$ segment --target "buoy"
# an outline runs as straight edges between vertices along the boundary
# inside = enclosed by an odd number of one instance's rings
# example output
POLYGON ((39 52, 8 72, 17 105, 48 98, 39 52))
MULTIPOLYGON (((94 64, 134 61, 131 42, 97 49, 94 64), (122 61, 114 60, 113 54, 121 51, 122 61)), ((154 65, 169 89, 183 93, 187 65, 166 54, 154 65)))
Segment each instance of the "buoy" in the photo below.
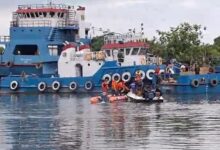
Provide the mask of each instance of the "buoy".
POLYGON ((14 91, 18 89, 19 83, 18 82, 14 80, 14 82, 13 80, 10 84, 10 89, 14 91))
POLYGON ((45 82, 40 82, 38 85, 38 90, 41 92, 45 91, 47 86, 45 82))
POLYGON ((53 81, 52 86, 53 91, 58 91, 60 89, 60 85, 61 86, 59 81, 53 81))
POLYGON ((73 82, 70 83, 69 86, 70 91, 76 91, 77 87, 78 87, 77 83, 73 81, 73 82))
POLYGON ((93 86, 93 83, 90 81, 86 81, 85 85, 84 86, 87 91, 92 90, 93 86))
POLYGON ((112 75, 112 80, 116 80, 114 81, 119 82, 121 78, 119 73, 116 73, 112 75))
POLYGON ((121 96, 113 96, 109 97, 109 102, 111 102, 111 103, 116 101, 127 100, 127 96, 123 95, 121 96))
POLYGON ((130 81, 131 77, 131 73, 129 72, 124 72, 122 75, 122 79, 125 83, 130 81))
POLYGON ((109 102, 111 102, 111 103, 116 101, 117 99, 117 97, 115 96, 113 96, 109 98, 109 102))
POLYGON ((92 104, 96 104, 100 102, 101 97, 99 96, 94 96, 96 97, 92 97, 90 100, 91 105, 92 104))
POLYGON ((146 73, 146 77, 150 80, 154 79, 153 78, 153 74, 155 73, 155 70, 151 69, 149 69, 146 73))
POLYGON ((191 84, 192 86, 197 88, 198 86, 199 88, 199 84, 200 84, 198 79, 193 79, 191 82, 191 84))
POLYGON ((111 75, 109 74, 105 74, 102 79, 104 80, 107 79, 108 81, 109 84, 111 80, 111 75))
POLYGON ((215 87, 216 86, 218 85, 218 79, 211 79, 210 82, 211 86, 215 87))

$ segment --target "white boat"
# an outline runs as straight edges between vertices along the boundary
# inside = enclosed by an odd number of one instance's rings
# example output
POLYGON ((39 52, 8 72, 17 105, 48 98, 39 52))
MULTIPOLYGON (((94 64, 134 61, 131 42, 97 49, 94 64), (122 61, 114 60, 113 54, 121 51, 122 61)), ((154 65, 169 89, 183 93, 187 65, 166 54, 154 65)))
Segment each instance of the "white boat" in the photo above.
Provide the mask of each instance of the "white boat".
POLYGON ((151 99, 147 99, 141 96, 139 96, 132 92, 128 92, 130 93, 127 93, 128 101, 139 103, 160 103, 164 101, 164 98, 161 96, 157 97, 156 95, 155 97, 151 99))

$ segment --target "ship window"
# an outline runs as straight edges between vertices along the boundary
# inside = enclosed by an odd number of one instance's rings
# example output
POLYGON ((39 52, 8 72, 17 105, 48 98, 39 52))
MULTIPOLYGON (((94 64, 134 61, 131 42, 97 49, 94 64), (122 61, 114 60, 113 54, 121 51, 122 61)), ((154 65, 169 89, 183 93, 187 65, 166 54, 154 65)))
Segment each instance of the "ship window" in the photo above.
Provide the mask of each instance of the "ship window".
POLYGON ((64 13, 61 13, 61 16, 59 17, 63 18, 64 17, 64 13))
POLYGON ((43 12, 43 16, 46 17, 47 15, 47 13, 45 12, 43 12))
POLYGON ((57 56, 61 54, 63 47, 63 45, 48 45, 49 55, 52 56, 57 56))
POLYGON ((31 18, 35 18, 34 13, 30 13, 31 17, 31 18))
POLYGON ((50 12, 50 16, 53 17, 54 17, 55 13, 54 12, 50 12))
POLYGON ((28 13, 27 12, 27 17, 30 18, 30 14, 28 13))
POLYGON ((60 16, 60 12, 59 11, 57 15, 59 19, 60 16))
POLYGON ((111 55, 110 51, 111 52, 110 50, 105 50, 105 51, 107 55, 107 57, 110 57, 111 55))
POLYGON ((52 56, 58 56, 58 46, 56 45, 49 45, 48 47, 49 51, 49 55, 52 56))
POLYGON ((141 48, 139 52, 139 55, 145 55, 146 53, 146 49, 145 48, 141 48))
POLYGON ((137 54, 139 50, 139 48, 134 48, 131 54, 132 55, 137 55, 137 54))
POLYGON ((126 55, 129 55, 130 54, 130 50, 132 49, 128 48, 126 50, 126 55))
POLYGON ((38 17, 39 17, 38 12, 35 12, 35 16, 38 17))
POLYGON ((82 21, 85 20, 85 16, 83 15, 81 15, 81 19, 82 21))
POLYGON ((16 45, 14 52, 14 55, 39 55, 38 46, 36 45, 16 45))
POLYGON ((123 53, 124 55, 124 49, 120 49, 120 53, 123 53))
POLYGON ((23 17, 26 18, 26 14, 24 13, 23 12, 23 17))

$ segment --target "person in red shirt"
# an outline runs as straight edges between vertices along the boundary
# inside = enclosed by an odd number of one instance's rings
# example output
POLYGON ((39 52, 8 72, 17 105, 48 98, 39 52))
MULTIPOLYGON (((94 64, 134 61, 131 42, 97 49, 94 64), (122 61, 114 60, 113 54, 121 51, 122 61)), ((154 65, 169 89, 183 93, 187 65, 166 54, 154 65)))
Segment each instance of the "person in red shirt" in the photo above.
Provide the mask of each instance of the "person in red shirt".
POLYGON ((105 103, 107 100, 107 95, 109 87, 108 80, 109 79, 104 79, 106 80, 103 80, 101 85, 102 91, 102 99, 105 103))
POLYGON ((118 84, 118 90, 120 95, 121 95, 129 91, 129 89, 126 85, 124 81, 120 81, 118 84))
POLYGON ((160 68, 157 64, 157 66, 155 70, 155 75, 159 75, 160 73, 160 68))

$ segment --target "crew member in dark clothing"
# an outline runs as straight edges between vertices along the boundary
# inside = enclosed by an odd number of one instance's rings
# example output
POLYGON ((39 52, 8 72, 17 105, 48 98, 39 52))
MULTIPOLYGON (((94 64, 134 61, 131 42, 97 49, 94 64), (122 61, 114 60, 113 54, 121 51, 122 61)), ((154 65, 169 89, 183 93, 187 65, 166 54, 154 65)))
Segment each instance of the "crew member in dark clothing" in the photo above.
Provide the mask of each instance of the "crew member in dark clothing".
POLYGON ((150 85, 148 85, 144 88, 144 92, 143 96, 145 99, 146 100, 153 100, 154 96, 154 93, 150 85))
POLYGON ((158 97, 162 96, 162 93, 160 89, 158 88, 160 87, 156 87, 155 92, 155 96, 158 97))

